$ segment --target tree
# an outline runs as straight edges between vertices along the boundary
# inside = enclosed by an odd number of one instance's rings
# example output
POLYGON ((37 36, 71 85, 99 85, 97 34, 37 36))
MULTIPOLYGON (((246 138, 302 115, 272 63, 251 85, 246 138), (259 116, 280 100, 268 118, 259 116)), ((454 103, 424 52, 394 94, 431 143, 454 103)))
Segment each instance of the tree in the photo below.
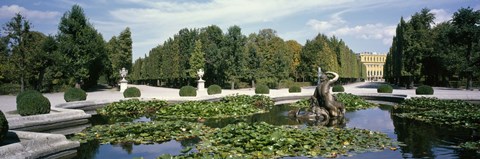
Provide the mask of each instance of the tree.
POLYGON ((217 84, 222 85, 225 80, 226 75, 225 74, 225 60, 223 60, 226 53, 221 50, 223 46, 225 37, 224 38, 223 32, 218 26, 212 25, 205 28, 201 29, 199 37, 202 43, 202 50, 205 54, 205 70, 207 70, 204 75, 207 85, 212 84, 217 84))
POLYGON ((108 60, 104 62, 106 71, 105 71, 111 85, 115 85, 120 79, 119 71, 123 68, 128 69, 126 70, 131 70, 132 64, 132 42, 130 29, 128 27, 122 31, 118 37, 114 36, 110 39, 106 45, 106 49, 108 57, 108 60))
POLYGON ((4 30, 7 35, 6 40, 8 43, 9 61, 13 67, 10 71, 14 71, 11 75, 16 75, 20 81, 21 91, 25 90, 25 79, 28 74, 27 70, 29 62, 35 57, 30 56, 31 51, 27 49, 29 40, 31 38, 30 29, 30 22, 24 18, 21 14, 17 13, 10 21, 5 24, 4 30))
POLYGON ((75 83, 75 87, 80 87, 83 82, 85 88, 89 88, 95 85, 104 68, 102 61, 103 58, 108 58, 105 51, 105 43, 101 35, 93 27, 88 21, 84 14, 83 10, 79 5, 74 5, 71 10, 66 12, 60 20, 59 31, 57 37, 59 44, 59 50, 64 56, 68 66, 65 70, 65 74, 67 74, 70 79, 71 83, 75 83))
POLYGON ((292 62, 290 66, 290 70, 291 75, 290 76, 294 77, 295 81, 299 78, 297 70, 298 65, 299 67, 300 61, 300 54, 302 49, 302 45, 297 42, 298 41, 293 40, 289 40, 287 41, 286 41, 288 56, 289 59, 292 59, 292 62))
POLYGON ((223 49, 225 53, 224 59, 225 61, 225 72, 226 78, 231 85, 231 89, 234 89, 235 82, 239 80, 239 78, 243 77, 246 70, 247 58, 245 54, 244 49, 246 41, 246 37, 241 33, 241 28, 237 26, 228 27, 228 31, 225 37, 224 45, 223 49))
POLYGON ((462 8, 453 14, 452 24, 454 28, 452 36, 456 45, 466 48, 464 54, 465 60, 465 65, 463 66, 464 72, 467 78, 467 84, 466 89, 472 89, 472 78, 476 71, 473 61, 474 57, 479 56, 474 54, 474 46, 479 44, 480 38, 480 11, 474 11, 469 7, 467 8, 462 8))
POLYGON ((195 43, 195 47, 193 52, 191 56, 190 55, 189 64, 190 64, 189 75, 191 78, 196 79, 197 77, 197 71, 200 69, 205 69, 205 55, 202 50, 202 44, 200 40, 197 40, 195 43))

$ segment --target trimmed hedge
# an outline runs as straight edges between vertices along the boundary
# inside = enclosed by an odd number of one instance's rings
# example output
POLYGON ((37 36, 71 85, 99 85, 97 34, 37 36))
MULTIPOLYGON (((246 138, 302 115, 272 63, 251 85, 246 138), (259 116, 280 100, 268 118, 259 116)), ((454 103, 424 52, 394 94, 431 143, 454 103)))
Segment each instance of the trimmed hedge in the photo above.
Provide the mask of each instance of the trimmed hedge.
POLYGON ((197 94, 196 88, 192 86, 184 86, 180 88, 179 95, 182 97, 191 96, 195 97, 197 94))
POLYGON ((223 93, 222 92, 222 90, 220 86, 218 85, 217 85, 213 84, 215 85, 210 85, 207 89, 207 91, 208 95, 219 94, 223 93))
POLYGON ((421 85, 423 86, 419 86, 416 90, 416 94, 419 95, 433 95, 434 93, 434 92, 433 88, 427 85, 421 85))
POLYGON ((141 93, 139 89, 135 87, 128 87, 123 93, 124 98, 139 97, 141 96, 141 93))
POLYGON ((380 85, 377 89, 377 93, 391 93, 393 92, 393 88, 389 85, 387 84, 384 84, 380 85))
POLYGON ((341 85, 334 85, 332 88, 332 92, 344 92, 345 90, 343 86, 341 85))
POLYGON ((24 95, 34 93, 32 94, 37 94, 42 95, 41 93, 35 90, 26 90, 22 92, 21 92, 17 95, 16 100, 17 106, 19 102, 19 99, 23 97, 24 95))
POLYGON ((269 94, 269 87, 265 85, 260 84, 256 86, 255 91, 256 94, 269 94))
POLYGON ((49 113, 51 108, 51 104, 48 98, 45 97, 41 94, 37 92, 29 92, 25 93, 20 94, 22 95, 17 96, 18 101, 17 102, 17 112, 22 116, 26 116, 40 114, 45 114, 49 113))
POLYGON ((7 133, 9 128, 7 119, 6 119, 4 114, 0 109, 0 145, 3 145, 1 144, 6 137, 7 133))
POLYGON ((289 89, 289 93, 297 93, 301 92, 301 87, 297 86, 293 85, 295 86, 291 86, 289 89))
POLYGON ((83 90, 79 88, 69 88, 64 94, 64 100, 67 102, 78 101, 82 101, 86 100, 87 96, 86 92, 83 90))

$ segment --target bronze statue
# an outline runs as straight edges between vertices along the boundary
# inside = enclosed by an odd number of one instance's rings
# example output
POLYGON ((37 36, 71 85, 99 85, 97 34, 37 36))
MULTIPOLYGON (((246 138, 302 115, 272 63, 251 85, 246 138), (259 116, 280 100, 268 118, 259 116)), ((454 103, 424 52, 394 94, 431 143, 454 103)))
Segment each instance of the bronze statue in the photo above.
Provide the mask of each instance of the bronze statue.
POLYGON ((333 72, 329 72, 323 73, 319 72, 319 83, 316 88, 314 94, 310 98, 309 103, 310 101, 310 106, 308 112, 301 113, 300 110, 296 110, 295 113, 292 113, 293 116, 300 119, 304 119, 307 118, 311 120, 315 119, 316 120, 320 120, 328 123, 328 121, 336 119, 338 117, 343 117, 345 113, 345 108, 343 103, 336 101, 334 97, 330 92, 331 85, 338 80, 339 77, 337 73, 333 72), (334 77, 331 79, 328 78, 327 74, 332 74, 334 77))

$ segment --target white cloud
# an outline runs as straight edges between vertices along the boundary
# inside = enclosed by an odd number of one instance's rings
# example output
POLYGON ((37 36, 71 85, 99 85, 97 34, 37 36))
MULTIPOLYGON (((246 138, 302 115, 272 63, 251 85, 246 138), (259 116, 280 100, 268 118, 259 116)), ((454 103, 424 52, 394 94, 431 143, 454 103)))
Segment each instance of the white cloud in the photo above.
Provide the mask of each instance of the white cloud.
POLYGON ((452 19, 452 16, 453 14, 443 9, 433 9, 429 12, 432 13, 435 15, 435 19, 434 22, 435 24, 439 24, 443 22, 448 21, 452 19))
POLYGON ((32 20, 41 20, 52 19, 56 19, 60 14, 59 12, 49 11, 43 11, 33 10, 29 10, 23 7, 16 5, 14 5, 6 6, 5 5, 0 7, 0 19, 7 18, 11 18, 17 13, 19 13, 26 17, 27 19, 32 20))
POLYGON ((329 32, 329 34, 339 36, 355 36, 353 37, 369 40, 371 39, 380 40, 386 45, 390 45, 392 39, 395 34, 396 25, 385 25, 381 23, 376 23, 378 24, 373 24, 359 25, 352 27, 345 26, 341 28, 329 32))
POLYGON ((307 23, 308 26, 319 32, 324 32, 328 31, 333 28, 338 26, 343 25, 346 23, 339 15, 340 14, 335 14, 327 21, 322 21, 314 19, 309 20, 307 23))

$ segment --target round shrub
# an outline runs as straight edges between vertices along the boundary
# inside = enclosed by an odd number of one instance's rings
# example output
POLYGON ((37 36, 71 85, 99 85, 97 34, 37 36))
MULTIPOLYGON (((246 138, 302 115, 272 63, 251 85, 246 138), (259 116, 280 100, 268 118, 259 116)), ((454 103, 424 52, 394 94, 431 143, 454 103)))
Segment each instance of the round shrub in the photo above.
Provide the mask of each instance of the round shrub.
POLYGON ((196 88, 192 86, 184 86, 180 88, 179 95, 182 97, 187 96, 191 96, 195 97, 197 95, 196 88))
POLYGON ((434 93, 434 92, 433 88, 427 85, 421 85, 423 86, 419 86, 416 90, 416 94, 419 95, 433 95, 434 93))
POLYGON ((207 91, 208 95, 219 94, 221 94, 222 90, 220 86, 218 85, 210 85, 207 89, 207 91))
POLYGON ((301 92, 301 87, 297 86, 291 86, 289 89, 289 93, 296 93, 301 92))
POLYGON ((393 91, 393 89, 390 85, 386 84, 382 84, 384 85, 380 85, 377 89, 377 93, 392 93, 393 91))
POLYGON ((269 94, 269 87, 265 85, 260 84, 256 86, 255 91, 256 94, 269 94))
POLYGON ((0 146, 1 144, 6 137, 8 130, 9 129, 8 122, 4 115, 2 111, 0 109, 0 146))
POLYGON ((22 95, 19 99, 17 103, 17 112, 22 116, 34 115, 39 114, 46 114, 50 112, 51 104, 49 100, 41 94, 40 93, 36 93, 32 92, 34 93, 27 93, 22 95))
POLYGON ((35 90, 28 90, 21 92, 17 95, 16 100, 17 106, 19 102, 19 99, 23 97, 24 95, 34 93, 32 94, 37 94, 42 95, 41 93, 35 90))
POLYGON ((140 97, 141 95, 141 93, 139 89, 135 87, 129 87, 123 92, 123 96, 126 98, 136 97, 140 97))
POLYGON ((86 92, 83 90, 79 88, 70 88, 66 90, 64 94, 64 100, 67 102, 78 101, 82 101, 86 100, 87 96, 86 92))
POLYGON ((343 86, 341 85, 334 85, 332 88, 332 92, 344 92, 345 90, 343 86))

